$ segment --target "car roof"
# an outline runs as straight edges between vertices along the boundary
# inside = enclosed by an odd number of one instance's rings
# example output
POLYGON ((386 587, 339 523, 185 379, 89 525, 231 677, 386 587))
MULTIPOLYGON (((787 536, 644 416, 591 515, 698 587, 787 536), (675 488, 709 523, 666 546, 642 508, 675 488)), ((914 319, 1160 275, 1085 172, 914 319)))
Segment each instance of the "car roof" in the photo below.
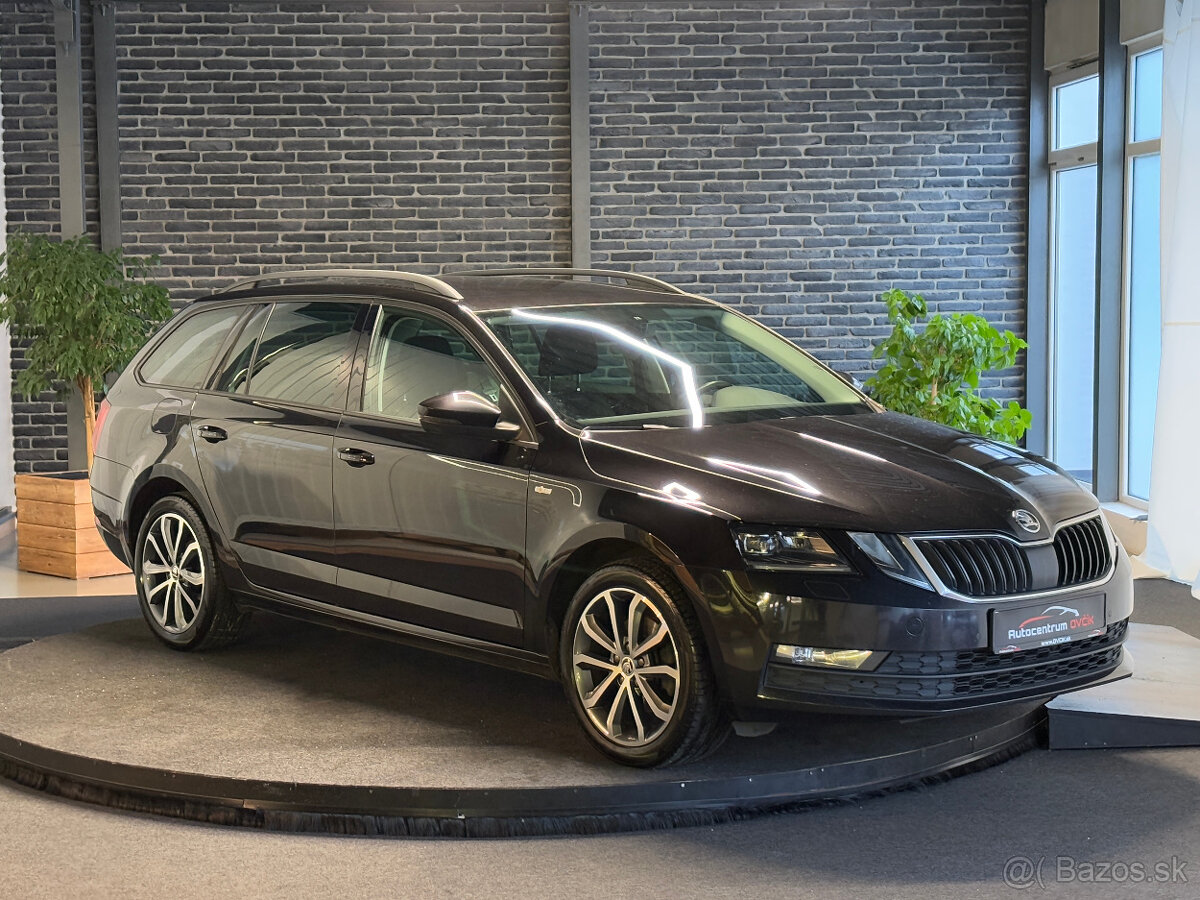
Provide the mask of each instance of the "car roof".
MULTIPOLYGON (((374 278, 370 272, 331 272, 323 279, 321 269, 315 269, 310 280, 304 280, 304 272, 285 273, 291 277, 277 285, 263 286, 251 281, 239 282, 224 291, 203 297, 202 301, 248 301, 274 297, 328 295, 414 300, 442 308, 461 305, 477 313, 489 313, 515 308, 549 308, 558 306, 607 305, 618 303, 647 303, 678 306, 718 306, 713 301, 677 290, 648 278, 623 284, 578 279, 572 274, 554 274, 506 270, 502 272, 449 274, 437 279, 423 278, 423 282, 405 280, 384 271, 374 278)), ((627 273, 611 272, 606 277, 619 279, 627 273)), ((267 281, 276 277, 266 272, 260 280, 267 281)))
POLYGON ((442 279, 463 294, 465 304, 475 312, 487 313, 515 308, 542 308, 558 306, 601 305, 616 303, 651 303, 659 305, 715 305, 711 301, 692 295, 630 285, 577 280, 569 276, 509 275, 447 275, 442 279))

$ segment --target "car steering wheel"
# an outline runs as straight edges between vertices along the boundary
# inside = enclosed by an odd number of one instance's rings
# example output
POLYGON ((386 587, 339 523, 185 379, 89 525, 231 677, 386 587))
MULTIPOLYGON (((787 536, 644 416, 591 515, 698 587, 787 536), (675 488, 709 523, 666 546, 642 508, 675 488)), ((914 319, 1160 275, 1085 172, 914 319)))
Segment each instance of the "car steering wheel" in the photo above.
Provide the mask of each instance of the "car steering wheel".
POLYGON ((713 379, 701 385, 697 389, 698 396, 702 398, 709 397, 709 402, 705 405, 711 405, 712 401, 712 396, 718 391, 729 387, 733 387, 733 384, 723 379, 713 379))
POLYGON ((701 385, 697 388, 697 394, 702 395, 710 393, 714 393, 719 390, 733 386, 733 384, 725 380, 720 379, 716 379, 707 382, 701 385))

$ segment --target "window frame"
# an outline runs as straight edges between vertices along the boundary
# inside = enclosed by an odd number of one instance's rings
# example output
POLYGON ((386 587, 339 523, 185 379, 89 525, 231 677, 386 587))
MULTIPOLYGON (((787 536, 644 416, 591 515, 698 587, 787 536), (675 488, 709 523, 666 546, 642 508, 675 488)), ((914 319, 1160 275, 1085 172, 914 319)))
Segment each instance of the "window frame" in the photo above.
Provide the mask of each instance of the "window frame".
MULTIPOLYGON (((246 304, 246 310, 238 324, 222 349, 205 383, 204 392, 221 396, 244 397, 244 393, 217 388, 217 381, 232 360, 232 355, 240 338, 260 311, 267 311, 267 316, 263 321, 264 329, 273 301, 258 299, 246 304)), ((252 350, 256 349, 258 341, 261 337, 262 330, 254 340, 252 350)))
POLYGON ((1049 119, 1047 131, 1047 154, 1048 166, 1052 172, 1060 168, 1072 168, 1097 163, 1099 139, 1089 143, 1055 150, 1053 146, 1057 108, 1057 90, 1063 86, 1092 77, 1099 77, 1099 66, 1097 60, 1050 75, 1048 83, 1049 101, 1047 105, 1049 119))
POLYGON ((1162 48, 1162 34, 1155 34, 1127 44, 1128 60, 1125 91, 1125 122, 1122 234, 1121 321, 1121 387, 1119 399, 1119 444, 1117 448, 1118 470, 1118 501, 1138 509, 1148 510, 1149 501, 1129 494, 1128 462, 1130 379, 1132 368, 1130 356, 1131 344, 1131 331, 1133 255, 1133 174, 1134 160, 1141 157, 1161 155, 1161 137, 1137 141, 1133 141, 1135 108, 1134 97, 1137 58, 1162 48))

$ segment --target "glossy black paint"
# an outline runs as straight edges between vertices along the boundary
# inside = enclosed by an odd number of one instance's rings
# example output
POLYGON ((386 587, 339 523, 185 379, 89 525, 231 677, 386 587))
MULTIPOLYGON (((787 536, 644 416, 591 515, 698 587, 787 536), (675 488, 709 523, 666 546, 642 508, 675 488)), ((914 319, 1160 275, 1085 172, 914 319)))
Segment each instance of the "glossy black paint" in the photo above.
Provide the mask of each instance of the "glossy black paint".
POLYGON ((238 546, 243 571, 252 583, 274 589, 330 597, 328 578, 334 566, 333 446, 341 413, 200 391, 192 405, 190 421, 201 478, 215 515, 210 522, 238 546), (218 428, 226 437, 214 441, 205 431, 218 428))
POLYGON ((362 448, 375 456, 374 464, 361 467, 335 461, 332 488, 336 501, 337 584, 346 589, 341 602, 360 610, 458 634, 520 647, 525 606, 525 507, 529 483, 528 462, 533 452, 520 447, 430 434, 418 426, 347 413, 338 430, 337 447, 362 448))
MULTIPOLYGON (((989 646, 989 611, 1003 601, 965 601, 920 588, 884 575, 843 532, 994 532, 1031 544, 1049 540, 1052 524, 1097 510, 1096 500, 1059 469, 1036 455, 865 405, 855 414, 785 418, 680 430, 580 430, 559 422, 475 312, 491 309, 628 301, 701 302, 628 288, 540 278, 449 278, 466 303, 379 283, 247 290, 206 302, 243 305, 314 296, 364 305, 345 409, 320 410, 250 397, 144 384, 136 374, 145 349, 109 393, 110 407, 91 480, 98 522, 109 545, 126 561, 144 510, 164 491, 188 493, 209 523, 227 581, 253 604, 552 675, 558 621, 576 585, 599 565, 632 552, 649 553, 670 567, 696 606, 724 701, 739 718, 763 718, 781 710, 847 706, 892 711, 976 705, 849 699, 828 693, 784 692, 764 686, 770 649, 776 643, 907 652, 973 650, 989 646), (451 322, 497 371, 506 391, 503 421, 516 436, 508 440, 432 432, 420 424, 364 414, 360 402, 370 328, 378 304, 411 306, 451 322), (735 547, 730 526, 738 522, 816 527, 851 561, 852 575, 816 575, 748 570, 735 547), (1010 514, 1028 508, 1044 523, 1035 535, 1019 529, 1010 514)), ((1055 602, 1103 591, 1110 623, 1125 620, 1133 609, 1129 563, 1118 546, 1115 573, 1101 586, 1056 595, 1055 602)), ((986 703, 1060 693, 1098 680, 1092 672, 1073 681, 1024 685, 986 703)), ((217 373, 236 338, 231 333, 212 368, 217 373)))

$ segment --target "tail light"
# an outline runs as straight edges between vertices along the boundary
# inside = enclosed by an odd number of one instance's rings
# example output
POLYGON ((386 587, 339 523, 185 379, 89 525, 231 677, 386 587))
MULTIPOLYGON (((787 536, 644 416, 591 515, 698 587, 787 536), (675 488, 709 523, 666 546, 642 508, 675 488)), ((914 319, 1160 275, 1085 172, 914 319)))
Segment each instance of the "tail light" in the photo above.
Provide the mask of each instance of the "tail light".
POLYGON ((94 453, 99 444, 101 433, 110 408, 109 402, 106 398, 102 400, 96 415, 93 436, 92 448, 94 453))

